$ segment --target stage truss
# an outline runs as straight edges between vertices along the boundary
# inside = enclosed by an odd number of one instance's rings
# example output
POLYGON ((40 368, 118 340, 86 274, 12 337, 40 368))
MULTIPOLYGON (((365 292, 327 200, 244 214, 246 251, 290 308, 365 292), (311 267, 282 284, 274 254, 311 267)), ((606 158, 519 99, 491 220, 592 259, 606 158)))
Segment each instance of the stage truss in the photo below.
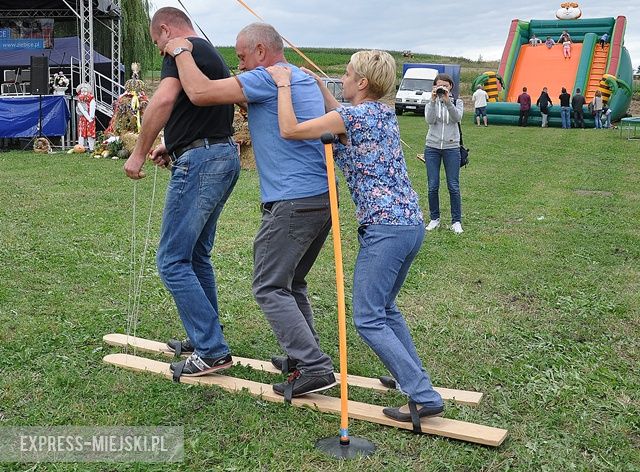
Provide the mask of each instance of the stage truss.
POLYGON ((33 8, 11 9, 0 9, 0 19, 40 18, 69 19, 77 18, 79 26, 80 50, 80 73, 81 81, 90 83, 95 87, 95 76, 93 55, 94 49, 94 22, 99 22, 107 27, 111 35, 111 81, 121 87, 121 73, 120 69, 121 57, 121 0, 60 0, 57 8, 33 8))

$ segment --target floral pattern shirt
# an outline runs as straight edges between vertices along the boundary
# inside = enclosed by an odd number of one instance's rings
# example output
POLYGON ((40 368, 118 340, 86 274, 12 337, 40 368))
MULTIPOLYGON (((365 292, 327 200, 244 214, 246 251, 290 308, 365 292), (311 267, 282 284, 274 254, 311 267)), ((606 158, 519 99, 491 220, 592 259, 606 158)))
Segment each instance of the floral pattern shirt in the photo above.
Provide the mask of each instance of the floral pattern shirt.
POLYGON ((423 216, 419 206, 417 193, 413 189, 410 182, 400 141, 399 126, 393 109, 379 102, 366 101, 354 107, 340 107, 336 109, 342 118, 346 129, 347 145, 335 144, 335 162, 342 170, 356 207, 356 216, 360 225, 380 224, 385 225, 416 225, 423 224, 423 216))

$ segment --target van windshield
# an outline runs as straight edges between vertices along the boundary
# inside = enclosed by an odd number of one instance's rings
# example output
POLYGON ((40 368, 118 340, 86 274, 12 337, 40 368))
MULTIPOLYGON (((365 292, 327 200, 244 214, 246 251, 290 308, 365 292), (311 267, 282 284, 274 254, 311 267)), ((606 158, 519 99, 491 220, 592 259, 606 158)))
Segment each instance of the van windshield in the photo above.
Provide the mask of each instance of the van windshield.
POLYGON ((428 79, 408 78, 404 78, 400 85, 399 90, 414 90, 431 91, 433 86, 433 80, 428 79))

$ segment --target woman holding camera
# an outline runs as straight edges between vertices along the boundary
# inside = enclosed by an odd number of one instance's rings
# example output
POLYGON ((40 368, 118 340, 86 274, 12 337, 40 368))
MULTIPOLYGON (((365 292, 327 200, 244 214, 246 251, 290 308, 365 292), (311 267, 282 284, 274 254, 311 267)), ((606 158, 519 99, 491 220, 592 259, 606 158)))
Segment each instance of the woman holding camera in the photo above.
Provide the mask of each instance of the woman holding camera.
POLYGON ((459 184, 460 158, 460 137, 459 126, 463 113, 463 101, 454 97, 451 92, 453 88, 453 80, 449 74, 438 74, 435 79, 430 100, 425 108, 425 118, 429 126, 427 135, 424 155, 426 164, 428 183, 428 198, 430 214, 430 221, 426 228, 427 232, 440 227, 439 187, 440 181, 440 167, 443 162, 450 198, 452 224, 450 229, 457 234, 461 234, 463 230, 461 223, 461 200, 459 184))

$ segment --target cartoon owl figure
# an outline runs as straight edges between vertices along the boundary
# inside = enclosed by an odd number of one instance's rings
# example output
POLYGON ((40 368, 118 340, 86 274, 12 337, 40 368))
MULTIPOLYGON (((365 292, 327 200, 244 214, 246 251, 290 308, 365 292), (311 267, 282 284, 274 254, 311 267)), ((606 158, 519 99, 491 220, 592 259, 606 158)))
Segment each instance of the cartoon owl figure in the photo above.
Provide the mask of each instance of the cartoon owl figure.
POLYGON ((572 2, 565 2, 561 4, 561 8, 556 11, 556 18, 563 20, 568 20, 579 19, 583 13, 579 7, 578 3, 572 2))

